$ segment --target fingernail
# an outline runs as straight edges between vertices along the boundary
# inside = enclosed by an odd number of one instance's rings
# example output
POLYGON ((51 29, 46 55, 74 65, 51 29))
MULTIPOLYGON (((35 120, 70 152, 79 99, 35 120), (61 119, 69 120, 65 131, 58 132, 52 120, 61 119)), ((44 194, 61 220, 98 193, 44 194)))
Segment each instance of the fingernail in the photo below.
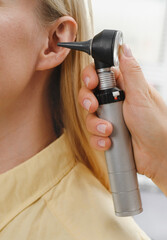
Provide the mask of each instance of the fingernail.
POLYGON ((105 140, 100 140, 99 139, 98 144, 100 147, 105 147, 106 143, 105 145, 105 140))
POLYGON ((97 126, 97 130, 101 133, 105 134, 107 126, 104 124, 100 124, 97 126))
POLYGON ((89 111, 91 105, 91 101, 87 99, 86 98, 83 102, 83 104, 87 111, 88 110, 89 111))
POLYGON ((90 80, 91 79, 87 76, 84 80, 85 85, 88 87, 90 80))
POLYGON ((121 47, 123 48, 123 52, 126 57, 132 57, 132 55, 133 57, 132 52, 130 48, 127 44, 125 44, 121 47))

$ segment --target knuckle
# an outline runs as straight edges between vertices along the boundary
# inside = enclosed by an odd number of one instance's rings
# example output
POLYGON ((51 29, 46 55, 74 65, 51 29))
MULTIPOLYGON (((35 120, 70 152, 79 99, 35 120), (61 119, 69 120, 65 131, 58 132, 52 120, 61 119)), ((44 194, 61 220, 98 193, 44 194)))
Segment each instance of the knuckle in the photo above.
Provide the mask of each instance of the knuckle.
POLYGON ((135 73, 143 71, 142 70, 142 69, 138 62, 134 59, 133 58, 133 62, 132 60, 129 65, 129 69, 132 73, 135 72, 135 73))

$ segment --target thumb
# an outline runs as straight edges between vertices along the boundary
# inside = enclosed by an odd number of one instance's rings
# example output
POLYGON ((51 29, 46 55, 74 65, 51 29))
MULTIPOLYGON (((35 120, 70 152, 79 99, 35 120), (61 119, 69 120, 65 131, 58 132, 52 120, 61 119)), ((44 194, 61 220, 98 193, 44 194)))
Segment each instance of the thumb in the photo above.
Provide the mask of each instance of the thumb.
POLYGON ((120 54, 120 70, 122 74, 125 88, 125 92, 129 95, 132 93, 137 92, 135 91, 145 93, 148 89, 148 85, 146 81, 140 66, 133 56, 131 51, 129 47, 128 46, 124 44, 121 49, 120 54))

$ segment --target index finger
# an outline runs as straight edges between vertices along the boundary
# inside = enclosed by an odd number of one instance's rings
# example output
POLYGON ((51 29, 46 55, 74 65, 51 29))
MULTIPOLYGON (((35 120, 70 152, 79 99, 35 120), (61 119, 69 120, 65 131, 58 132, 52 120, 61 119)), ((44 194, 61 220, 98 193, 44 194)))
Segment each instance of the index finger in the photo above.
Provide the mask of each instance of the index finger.
POLYGON ((91 64, 89 65, 84 69, 82 74, 82 78, 87 88, 91 90, 95 89, 98 85, 99 81, 94 65, 95 64, 91 64))

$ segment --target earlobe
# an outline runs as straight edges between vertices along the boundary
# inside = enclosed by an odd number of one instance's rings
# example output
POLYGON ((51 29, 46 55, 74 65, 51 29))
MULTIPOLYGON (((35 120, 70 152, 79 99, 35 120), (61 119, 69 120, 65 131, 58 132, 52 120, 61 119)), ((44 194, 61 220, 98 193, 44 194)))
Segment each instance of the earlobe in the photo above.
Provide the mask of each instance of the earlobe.
POLYGON ((47 36, 44 40, 44 44, 39 54, 38 61, 37 60, 36 70, 39 71, 51 69, 61 64, 65 59, 69 53, 71 51, 68 49, 62 48, 58 46, 57 45, 58 42, 70 42, 75 41, 76 36, 77 32, 77 24, 73 18, 69 16, 65 16, 58 19, 51 25, 47 31, 47 36))

